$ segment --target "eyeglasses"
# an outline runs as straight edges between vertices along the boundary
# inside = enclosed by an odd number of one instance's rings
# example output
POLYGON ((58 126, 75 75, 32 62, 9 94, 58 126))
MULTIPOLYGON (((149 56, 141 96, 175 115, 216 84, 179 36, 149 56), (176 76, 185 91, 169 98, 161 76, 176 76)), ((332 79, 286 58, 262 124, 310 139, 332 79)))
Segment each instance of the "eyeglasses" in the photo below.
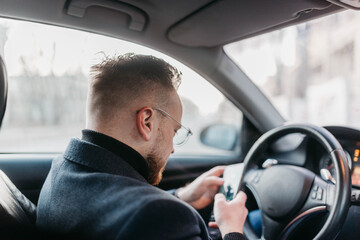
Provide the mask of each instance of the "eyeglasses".
POLYGON ((193 135, 192 131, 188 128, 184 126, 179 122, 175 119, 169 114, 163 110, 158 108, 154 108, 154 110, 156 110, 160 112, 164 117, 168 117, 174 121, 181 126, 181 128, 177 130, 175 135, 173 139, 173 144, 176 146, 180 146, 185 144, 189 138, 189 137, 193 135))

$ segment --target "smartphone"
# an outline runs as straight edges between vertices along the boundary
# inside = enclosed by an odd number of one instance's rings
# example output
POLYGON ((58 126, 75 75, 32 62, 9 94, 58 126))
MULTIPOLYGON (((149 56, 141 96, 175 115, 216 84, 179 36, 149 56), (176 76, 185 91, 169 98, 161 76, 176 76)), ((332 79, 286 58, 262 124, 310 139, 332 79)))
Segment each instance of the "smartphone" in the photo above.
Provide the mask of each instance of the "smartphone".
MULTIPOLYGON (((236 195, 239 190, 239 187, 244 164, 243 163, 239 163, 239 164, 228 165, 225 169, 223 175, 224 183, 219 189, 219 193, 220 193, 224 194, 227 201, 231 201, 236 195)), ((213 212, 212 211, 211 216, 209 221, 214 222, 215 222, 215 220, 213 212)))
POLYGON ((243 170, 244 164, 242 163, 237 163, 239 164, 235 164, 227 166, 224 171, 223 176, 224 182, 223 186, 220 187, 219 192, 224 194, 226 198, 227 202, 233 199, 236 195, 239 190, 239 186, 241 177, 243 170))

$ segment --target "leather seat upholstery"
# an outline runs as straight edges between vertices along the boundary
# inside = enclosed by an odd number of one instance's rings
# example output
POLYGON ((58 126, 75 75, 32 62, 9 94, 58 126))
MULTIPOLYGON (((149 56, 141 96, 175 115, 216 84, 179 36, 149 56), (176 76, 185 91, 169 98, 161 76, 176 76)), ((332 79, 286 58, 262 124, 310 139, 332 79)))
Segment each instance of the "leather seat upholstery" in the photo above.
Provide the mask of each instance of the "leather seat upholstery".
MULTIPOLYGON (((31 238, 35 232, 36 209, 35 205, 22 194, 10 180, 4 172, 0 170, 0 239, 20 239, 31 238)), ((7 82, 7 74, 5 64, 0 56, 0 126, 1 124, 5 113, 7 98, 7 91, 8 87, 7 82)))
POLYGON ((10 180, 4 172, 0 170, 0 227, 3 231, 5 228, 12 228, 17 226, 26 227, 30 227, 34 225, 36 218, 36 209, 35 205, 22 194, 10 180))

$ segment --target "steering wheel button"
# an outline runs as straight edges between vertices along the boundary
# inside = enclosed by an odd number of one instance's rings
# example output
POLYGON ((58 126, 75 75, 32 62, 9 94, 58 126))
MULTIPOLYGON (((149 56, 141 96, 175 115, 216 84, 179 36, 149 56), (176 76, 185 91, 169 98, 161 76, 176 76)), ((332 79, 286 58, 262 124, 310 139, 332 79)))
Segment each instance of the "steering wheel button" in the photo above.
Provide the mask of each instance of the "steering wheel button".
POLYGON ((313 192, 311 195, 311 198, 316 199, 317 195, 317 192, 313 192))
POLYGON ((316 191, 318 190, 319 186, 317 185, 315 185, 313 190, 316 191))
POLYGON ((322 200, 322 197, 323 193, 322 189, 319 189, 317 196, 317 200, 322 200))

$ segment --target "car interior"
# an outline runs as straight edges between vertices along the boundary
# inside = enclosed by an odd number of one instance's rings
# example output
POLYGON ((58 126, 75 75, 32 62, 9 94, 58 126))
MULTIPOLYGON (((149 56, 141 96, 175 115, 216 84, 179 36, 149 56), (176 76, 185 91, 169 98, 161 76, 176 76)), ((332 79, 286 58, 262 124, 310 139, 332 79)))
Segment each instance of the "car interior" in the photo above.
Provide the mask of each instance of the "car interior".
MULTIPOLYGON (((360 149, 360 118, 356 117, 352 124, 319 125, 315 122, 294 123, 284 116, 251 77, 228 55, 225 45, 244 40, 347 11, 358 12, 360 5, 355 1, 348 0, 250 1, 222 0, 174 1, 149 0, 145 1, 129 0, 0 0, 0 18, 59 27, 119 39, 150 48, 175 59, 193 70, 213 86, 242 114, 235 128, 222 122, 211 124, 199 130, 198 141, 210 149, 194 151, 187 154, 174 154, 170 158, 158 188, 166 190, 174 189, 183 186, 214 166, 243 163, 244 170, 238 173, 242 180, 242 188, 248 195, 247 208, 251 211, 260 210, 262 222, 261 233, 255 232, 248 219, 243 230, 248 239, 358 239, 360 235, 360 184, 358 178, 360 174, 358 161, 360 149), (222 150, 214 154, 210 148, 214 146, 222 150)), ((61 151, 48 150, 46 145, 39 144, 36 149, 29 147, 22 151, 0 150, 0 234, 11 239, 25 239, 37 236, 35 227, 36 207, 41 188, 48 174, 52 161, 61 151)), ((8 80, 7 60, 13 52, 0 50, 0 120, 3 124, 0 134, 11 145, 16 145, 18 140, 10 141, 5 127, 18 119, 19 113, 9 120, 3 120, 12 110, 23 106, 10 93, 12 86, 16 95, 27 95, 26 88, 35 87, 36 83, 30 83, 22 90, 11 84, 14 78, 8 80)), ((210 220, 212 206, 199 211, 206 223, 210 220)), ((70 104, 64 107, 68 112, 77 111, 81 116, 86 114, 70 104)), ((236 114, 224 107, 223 119, 236 114)), ((356 95, 354 105, 359 113, 360 99, 356 95)), ((39 118, 39 113, 27 106, 27 111, 39 118)), ((101 40, 96 45, 100 50, 107 47, 101 40)), ((80 46, 73 37, 73 46, 64 46, 70 49, 80 46)), ((191 127, 192 123, 190 116, 185 124, 191 127)), ((71 60, 72 55, 66 55, 63 61, 71 60)), ((264 69, 260 63, 257 67, 258 73, 264 69)), ((4 50, 6 41, 0 38, 4 50)), ((192 87, 200 94, 201 88, 192 87)), ((357 82, 353 89, 360 89, 357 82)), ((42 38, 48 38, 46 30, 42 38)), ((185 111, 196 111, 185 107, 185 111)), ((209 101, 207 107, 214 107, 209 101)), ((360 51, 353 46, 352 51, 360 51)), ((4 39, 11 37, 9 32, 4 39)), ((60 98, 57 103, 66 101, 60 98)), ((20 65, 28 60, 22 59, 20 65)), ((84 125, 76 131, 81 132, 84 125)), ((68 125, 73 125, 70 118, 68 125)), ((59 107, 55 105, 49 109, 59 107)))

